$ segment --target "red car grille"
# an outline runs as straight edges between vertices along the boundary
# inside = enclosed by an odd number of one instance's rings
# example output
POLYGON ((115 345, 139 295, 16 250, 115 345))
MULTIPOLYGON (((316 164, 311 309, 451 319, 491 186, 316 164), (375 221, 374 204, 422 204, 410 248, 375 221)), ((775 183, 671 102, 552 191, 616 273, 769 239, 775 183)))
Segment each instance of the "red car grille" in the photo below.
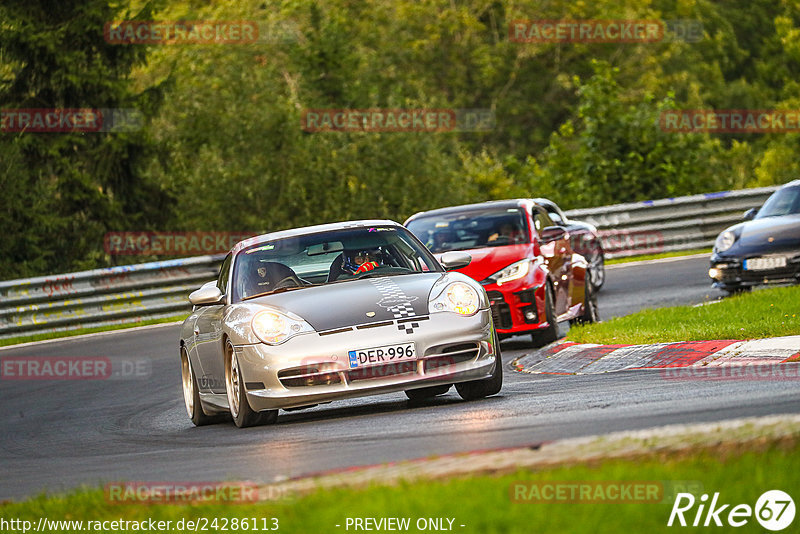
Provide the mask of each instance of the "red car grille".
POLYGON ((489 298, 493 321, 496 328, 505 329, 509 329, 513 327, 513 322, 509 305, 505 301, 502 294, 498 291, 489 291, 487 294, 489 298))

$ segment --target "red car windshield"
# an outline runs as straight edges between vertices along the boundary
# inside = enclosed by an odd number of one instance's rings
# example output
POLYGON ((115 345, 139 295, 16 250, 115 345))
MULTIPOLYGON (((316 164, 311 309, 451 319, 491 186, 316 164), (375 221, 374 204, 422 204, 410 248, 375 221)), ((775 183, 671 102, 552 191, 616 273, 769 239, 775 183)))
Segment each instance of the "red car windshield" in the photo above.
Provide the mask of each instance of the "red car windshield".
POLYGON ((440 214, 423 215, 408 222, 407 226, 434 254, 454 250, 463 250, 497 246, 524 244, 529 242, 529 232, 524 211, 519 208, 486 208, 440 214))

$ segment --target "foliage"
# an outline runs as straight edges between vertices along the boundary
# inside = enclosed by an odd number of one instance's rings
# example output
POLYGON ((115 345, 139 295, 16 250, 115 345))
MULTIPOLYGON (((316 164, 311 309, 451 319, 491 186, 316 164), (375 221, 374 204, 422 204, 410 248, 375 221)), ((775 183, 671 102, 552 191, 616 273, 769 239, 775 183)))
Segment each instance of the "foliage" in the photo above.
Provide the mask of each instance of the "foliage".
POLYGON ((757 0, 748 3, 681 0, 571 2, 556 0, 544 4, 530 0, 441 2, 433 0, 310 0, 147 3, 131 0, 120 7, 105 0, 67 1, 52 9, 43 0, 13 0, 0 6, 0 100, 4 108, 47 107, 124 107, 142 110, 146 126, 139 132, 92 134, 0 134, 0 185, 5 193, 0 219, 9 236, 0 243, 0 279, 153 258, 105 256, 101 236, 108 230, 165 230, 264 231, 336 220, 379 217, 401 220, 418 210, 503 197, 548 196, 570 208, 780 183, 798 176, 798 134, 684 134, 663 132, 656 124, 663 109, 798 109, 798 75, 800 71, 800 7, 792 0, 757 0), (494 112, 496 126, 484 132, 306 132, 299 126, 305 109, 400 108, 486 109, 494 112), (654 43, 520 43, 509 40, 508 25, 518 19, 612 19, 689 20, 703 24, 702 40, 691 42, 669 37, 654 43), (123 19, 257 21, 264 32, 253 44, 110 45, 101 38, 104 21, 123 19))
MULTIPOLYGON (((416 474, 426 463, 394 463, 393 470, 417 478, 391 483, 380 480, 357 487, 320 488, 298 496, 231 505, 225 498, 190 504, 152 504, 135 502, 132 492, 129 502, 116 502, 101 488, 82 488, 63 495, 42 495, 20 502, 0 503, 0 514, 6 518, 16 518, 34 528, 40 520, 60 523, 59 533, 84 532, 98 521, 142 521, 146 530, 148 520, 171 522, 166 531, 191 531, 185 524, 222 530, 224 525, 231 531, 270 528, 275 517, 281 533, 331 532, 337 524, 342 529, 358 510, 357 518, 397 518, 410 521, 408 531, 435 530, 424 526, 426 519, 442 521, 444 531, 452 520, 453 531, 497 533, 530 533, 534 524, 537 532, 568 532, 577 534, 604 532, 673 532, 677 526, 666 526, 678 492, 692 493, 700 503, 701 496, 719 492, 717 510, 744 502, 752 508, 764 492, 779 488, 789 491, 796 486, 800 457, 797 453, 797 433, 783 428, 778 439, 767 434, 749 442, 742 438, 755 432, 746 425, 737 430, 713 430, 720 440, 712 446, 701 446, 690 437, 681 450, 669 447, 670 440, 650 435, 609 441, 607 458, 598 457, 596 441, 581 445, 595 454, 590 461, 580 458, 577 444, 566 445, 572 454, 561 456, 553 443, 539 465, 509 473, 492 473, 492 464, 478 452, 453 457, 452 464, 481 467, 490 473, 428 479, 416 474), (659 489, 653 500, 642 499, 643 484, 656 483, 659 489), (572 493, 578 484, 591 485, 591 495, 572 493), (615 459, 622 451, 642 449, 653 451, 615 459), (559 489, 547 495, 542 486, 559 489), (525 493, 516 493, 519 484, 525 485, 525 493), (555 456, 561 465, 547 464, 555 456), (530 490, 539 487, 541 495, 530 490)), ((764 532, 754 516, 749 516, 742 532, 764 532)), ((260 487, 260 495, 281 495, 282 486, 268 484, 260 487)), ((697 504, 684 515, 690 525, 696 513, 701 521, 705 515, 697 504)), ((730 507, 717 516, 725 524, 730 507)), ((345 482, 356 478, 340 477, 345 482)))
MULTIPOLYGON (((114 133, 0 133, 0 151, 3 155, 0 177, 3 199, 0 222, 5 234, 0 242, 0 279, 92 267, 103 262, 102 247, 104 232, 116 225, 144 228, 167 223, 169 198, 161 184, 144 178, 140 165, 156 153, 148 130, 114 133)), ((0 56, 2 63, 0 85, 0 101, 4 109, 134 108, 153 115, 158 105, 158 87, 152 87, 139 94, 133 92, 128 77, 133 67, 144 62, 145 54, 141 49, 115 47, 104 42, 102 31, 104 21, 115 19, 116 12, 103 0, 66 0, 55 5, 47 1, 17 0, 0 4, 0 56)))

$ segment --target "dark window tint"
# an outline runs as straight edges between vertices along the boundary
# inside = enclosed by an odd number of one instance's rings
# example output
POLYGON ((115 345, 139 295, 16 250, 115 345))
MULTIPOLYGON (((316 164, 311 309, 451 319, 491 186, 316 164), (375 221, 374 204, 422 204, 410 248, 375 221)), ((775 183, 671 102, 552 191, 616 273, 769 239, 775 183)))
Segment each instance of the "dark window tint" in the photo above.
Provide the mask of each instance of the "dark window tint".
POLYGON ((220 271, 217 283, 217 287, 223 292, 223 294, 227 293, 227 288, 230 272, 230 267, 232 255, 228 254, 224 260, 220 268, 220 271))

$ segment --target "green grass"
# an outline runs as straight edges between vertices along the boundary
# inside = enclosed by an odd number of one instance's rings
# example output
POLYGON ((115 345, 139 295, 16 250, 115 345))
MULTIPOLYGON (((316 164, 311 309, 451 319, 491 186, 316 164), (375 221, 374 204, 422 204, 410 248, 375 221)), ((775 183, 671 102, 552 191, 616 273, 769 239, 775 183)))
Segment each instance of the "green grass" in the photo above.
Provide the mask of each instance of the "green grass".
POLYGON ((666 252, 654 254, 649 254, 636 256, 615 258, 606 260, 604 264, 609 265, 642 261, 666 258, 687 256, 697 254, 711 254, 712 250, 711 248, 706 248, 702 249, 697 249, 678 251, 666 252))
POLYGON ((604 322, 571 328, 566 340, 583 343, 634 344, 679 341, 728 339, 752 339, 800 334, 800 285, 765 289, 731 297, 699 307, 685 306, 643 310, 627 316, 612 319, 604 322))
POLYGON ((109 325, 91 328, 82 328, 73 330, 65 331, 43 333, 32 335, 22 336, 0 339, 0 346, 6 346, 36 341, 61 338, 93 333, 126 329, 142 326, 180 321, 184 320, 189 314, 184 314, 158 319, 153 319, 130 323, 109 325))
MULTIPOLYGON (((720 492, 720 502, 754 506, 762 492, 773 489, 782 489, 797 498, 796 490, 800 481, 800 455, 794 440, 761 444, 758 451, 737 446, 728 450, 723 446, 688 454, 665 453, 627 460, 615 460, 496 476, 480 476, 353 489, 322 490, 296 499, 243 505, 132 505, 106 502, 102 489, 80 490, 64 496, 42 496, 18 503, 0 505, 0 517, 28 520, 36 523, 40 517, 56 520, 171 520, 173 526, 179 519, 216 518, 260 518, 278 518, 280 533, 348 532, 344 523, 348 517, 409 517, 412 522, 411 532, 417 532, 413 525, 418 518, 454 518, 453 531, 468 533, 575 533, 664 532, 687 529, 666 526, 674 500, 673 496, 649 503, 527 501, 511 502, 510 491, 516 481, 574 482, 579 481, 657 482, 665 483, 690 481, 696 494, 720 492)), ((736 530, 742 532, 760 532, 755 518, 750 518, 747 525, 736 530)), ((697 505, 685 516, 692 522, 697 505)), ((731 527, 716 530, 727 532, 731 527)))

